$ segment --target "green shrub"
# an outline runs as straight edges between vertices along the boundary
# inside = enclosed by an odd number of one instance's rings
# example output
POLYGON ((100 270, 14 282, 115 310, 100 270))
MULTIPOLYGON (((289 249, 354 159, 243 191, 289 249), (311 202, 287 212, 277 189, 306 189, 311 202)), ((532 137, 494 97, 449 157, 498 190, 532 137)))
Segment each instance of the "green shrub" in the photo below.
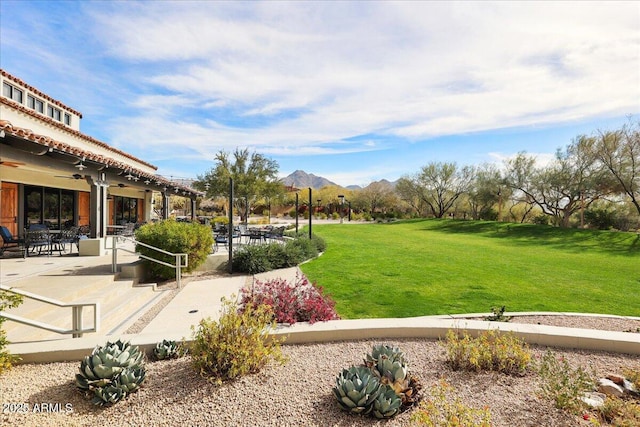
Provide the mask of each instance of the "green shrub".
POLYGON ((326 245, 323 239, 314 235, 310 241, 305 235, 301 235, 291 240, 286 240, 284 244, 280 243, 275 243, 260 245, 246 245, 234 253, 232 261, 234 271, 255 274, 275 269, 284 268, 295 266, 307 260, 318 256, 319 248, 325 249, 326 245))
POLYGON ((575 412, 582 408, 585 404, 579 399, 584 393, 593 390, 595 384, 593 378, 594 374, 589 374, 583 367, 572 368, 564 357, 558 357, 552 351, 548 350, 542 358, 539 364, 538 369, 541 378, 540 393, 542 397, 552 400, 556 408, 569 410, 575 412))
POLYGON ((445 342, 441 345, 445 347, 447 354, 447 363, 455 370, 461 370, 478 371, 483 370, 496 371, 508 374, 523 375, 532 357, 528 345, 510 333, 501 333, 495 330, 489 330, 482 333, 476 338, 470 337, 466 330, 459 334, 450 329, 447 333, 445 342))
POLYGON ((223 298, 220 319, 216 321, 209 318, 201 320, 197 328, 193 327, 194 333, 194 339, 189 350, 194 368, 204 377, 218 384, 249 374, 256 373, 271 360, 282 364, 286 360, 282 354, 280 346, 282 340, 269 336, 269 331, 276 328, 270 307, 263 305, 255 306, 249 305, 240 313, 234 297, 230 299, 223 298))
POLYGON ((439 384, 435 385, 431 388, 429 393, 419 405, 417 410, 411 417, 411 421, 419 425, 430 427, 491 427, 491 417, 489 408, 478 409, 470 408, 463 403, 457 395, 453 400, 450 396, 455 394, 455 389, 444 380, 440 380, 439 384))
MULTIPOLYGON (((12 364, 21 359, 18 356, 10 354, 6 348, 9 343, 6 337, 6 332, 1 328, 6 319, 4 317, 0 317, 0 374, 11 368, 12 364)), ((23 297, 20 295, 5 291, 0 289, 0 311, 2 311, 19 306, 23 301, 23 297)))
POLYGON ((225 224, 225 225, 229 223, 229 218, 226 216, 216 216, 218 217, 214 217, 211 221, 210 220, 211 224, 217 224, 215 223, 221 224, 225 224))
MULTIPOLYGON (((211 251, 213 240, 211 228, 197 223, 179 222, 170 219, 161 222, 146 224, 136 231, 136 239, 143 243, 153 246, 172 253, 188 253, 188 266, 182 270, 188 273, 192 271, 204 262, 211 251)), ((147 260, 145 262, 152 277, 156 278, 169 279, 175 276, 175 268, 166 266, 147 260)), ((175 264, 175 257, 147 248, 138 244, 135 249, 143 255, 171 264, 175 264)))

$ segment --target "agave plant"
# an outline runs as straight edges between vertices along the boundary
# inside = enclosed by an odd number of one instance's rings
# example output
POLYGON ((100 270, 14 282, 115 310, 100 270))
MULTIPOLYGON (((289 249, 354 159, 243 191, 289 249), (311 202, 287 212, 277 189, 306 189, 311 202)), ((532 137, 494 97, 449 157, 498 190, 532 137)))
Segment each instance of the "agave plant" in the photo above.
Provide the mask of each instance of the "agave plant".
POLYGON ((181 347, 176 341, 168 340, 163 340, 162 342, 158 342, 153 350, 153 354, 157 360, 161 360, 179 357, 181 354, 181 347))
POLYGON ((144 380, 146 372, 144 366, 144 354, 140 352, 138 347, 131 346, 129 342, 119 340, 114 343, 108 342, 103 346, 96 346, 90 355, 85 357, 81 363, 78 374, 76 374, 76 386, 89 397, 93 395, 92 402, 97 405, 113 404, 125 397, 130 393, 136 391, 144 380))
POLYGON ((385 418, 390 418, 396 415, 400 411, 402 404, 402 400, 390 386, 386 385, 381 385, 381 391, 373 402, 372 413, 375 417, 380 419, 385 418))
POLYGON ((408 371, 408 364, 405 359, 404 354, 399 348, 393 347, 386 345, 378 345, 373 347, 372 353, 366 356, 365 363, 378 378, 381 384, 386 385, 393 389, 396 394, 402 401, 404 407, 410 406, 415 403, 420 386, 416 378, 410 375, 408 371))
POLYGON ((333 388, 333 392, 337 399, 340 406, 347 411, 359 414, 368 414, 373 408, 373 402, 380 392, 380 382, 368 367, 360 366, 345 369, 340 373, 336 379, 336 387, 333 388))
POLYGON ((406 364, 403 352, 399 348, 386 345, 375 345, 372 350, 371 354, 367 354, 365 362, 369 367, 375 364, 382 358, 390 360, 393 362, 398 361, 402 364, 406 364))

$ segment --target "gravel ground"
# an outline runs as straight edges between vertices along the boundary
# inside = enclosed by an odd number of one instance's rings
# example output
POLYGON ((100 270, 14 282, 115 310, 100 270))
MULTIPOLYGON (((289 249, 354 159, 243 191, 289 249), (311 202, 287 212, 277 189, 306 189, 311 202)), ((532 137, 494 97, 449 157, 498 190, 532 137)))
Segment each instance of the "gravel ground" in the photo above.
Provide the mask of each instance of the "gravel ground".
MULTIPOLYGON (((3 407, 0 422, 4 426, 93 426, 107 423, 114 426, 323 426, 410 426, 410 410, 389 421, 378 421, 373 418, 353 416, 340 411, 331 393, 335 377, 342 369, 361 362, 365 355, 378 340, 363 341, 283 346, 283 350, 290 360, 283 366, 270 366, 259 373, 219 387, 209 383, 193 371, 189 357, 175 360, 147 363, 147 376, 142 388, 126 400, 108 408, 96 408, 76 390, 73 380, 79 366, 78 362, 16 366, 0 378, 0 394, 3 407)), ((489 407, 494 426, 560 426, 565 427, 590 425, 586 421, 553 408, 551 403, 539 399, 536 395, 538 380, 532 373, 520 378, 493 373, 454 372, 447 367, 443 350, 435 341, 405 339, 384 342, 400 347, 409 359, 410 371, 420 379, 424 393, 442 377, 457 389, 458 394, 467 405, 478 408, 489 407)), ((640 356, 574 351, 555 350, 573 365, 593 369, 600 375, 620 371, 622 367, 640 369, 640 356)), ((580 318, 579 326, 616 330, 637 327, 637 323, 608 325, 602 318, 580 318)), ((576 320, 568 316, 554 317, 554 323, 572 322, 576 320)), ((532 347, 532 351, 537 358, 545 352, 545 348, 532 347)), ((525 320, 549 323, 550 316, 525 320)))

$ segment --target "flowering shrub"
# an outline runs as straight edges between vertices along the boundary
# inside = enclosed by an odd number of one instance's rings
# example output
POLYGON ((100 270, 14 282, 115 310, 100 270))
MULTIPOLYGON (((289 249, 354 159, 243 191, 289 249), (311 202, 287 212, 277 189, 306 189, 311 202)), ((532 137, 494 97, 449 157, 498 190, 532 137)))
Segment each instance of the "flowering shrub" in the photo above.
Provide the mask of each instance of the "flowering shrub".
POLYGON ((267 305, 271 307, 277 322, 293 324, 299 321, 305 321, 312 323, 319 321, 333 320, 340 319, 334 308, 335 302, 328 296, 323 294, 323 289, 313 284, 303 275, 296 275, 295 283, 291 283, 284 279, 278 278, 265 281, 255 281, 251 287, 245 287, 241 290, 240 307, 241 312, 248 306, 267 305))
POLYGON ((455 370, 469 370, 473 371, 488 370, 498 371, 503 373, 520 375, 524 374, 531 359, 531 355, 527 345, 512 334, 489 330, 480 334, 477 338, 472 338, 465 330, 460 334, 449 330, 446 336, 446 341, 442 344, 447 352, 447 363, 455 370))
POLYGON ((583 367, 572 368, 564 357, 559 357, 549 350, 544 355, 541 359, 538 367, 538 371, 542 379, 539 394, 543 397, 552 400, 556 408, 569 410, 575 412, 579 411, 584 405, 579 398, 586 392, 594 388, 593 374, 589 374, 583 367))
POLYGON ((457 427, 461 426, 470 427, 491 427, 491 416, 489 408, 477 409, 466 406, 457 395, 455 397, 455 388, 447 383, 443 378, 439 383, 435 385, 431 388, 429 393, 419 405, 417 411, 411 416, 411 420, 416 424, 429 427, 457 427))

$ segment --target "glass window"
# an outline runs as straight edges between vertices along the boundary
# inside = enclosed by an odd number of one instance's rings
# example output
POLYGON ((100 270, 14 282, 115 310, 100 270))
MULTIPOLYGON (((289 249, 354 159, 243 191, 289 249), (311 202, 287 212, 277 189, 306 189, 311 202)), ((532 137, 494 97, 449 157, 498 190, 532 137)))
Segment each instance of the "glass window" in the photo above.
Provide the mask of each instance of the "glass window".
POLYGON ((47 107, 47 115, 52 118, 54 117, 54 110, 53 106, 49 105, 47 107))
POLYGON ((32 109, 40 113, 44 113, 44 105, 43 101, 40 100, 31 95, 27 95, 27 106, 32 109))
POLYGON ((114 199, 114 224, 119 225, 127 223, 138 223, 137 213, 137 209, 138 199, 115 196, 114 199))
POLYGON ((44 199, 44 219, 43 223, 47 225, 50 228, 55 229, 59 229, 60 190, 51 188, 45 188, 44 199))
POLYGON ((69 114, 65 113, 64 116, 64 123, 69 126, 71 125, 71 116, 69 114))
POLYGON ((23 100, 23 91, 5 82, 3 82, 3 94, 4 96, 13 100, 21 104, 22 104, 23 100))
POLYGON ((12 92, 13 86, 5 82, 3 82, 3 96, 4 96, 11 99, 12 97, 12 92))
POLYGON ((27 227, 32 224, 45 224, 51 229, 60 229, 62 224, 73 224, 75 220, 75 192, 71 190, 33 186, 25 186, 25 224, 27 227))
POLYGON ((42 215, 42 187, 37 187, 25 186, 25 213, 26 217, 25 224, 27 227, 32 224, 37 224, 41 223, 42 215))

